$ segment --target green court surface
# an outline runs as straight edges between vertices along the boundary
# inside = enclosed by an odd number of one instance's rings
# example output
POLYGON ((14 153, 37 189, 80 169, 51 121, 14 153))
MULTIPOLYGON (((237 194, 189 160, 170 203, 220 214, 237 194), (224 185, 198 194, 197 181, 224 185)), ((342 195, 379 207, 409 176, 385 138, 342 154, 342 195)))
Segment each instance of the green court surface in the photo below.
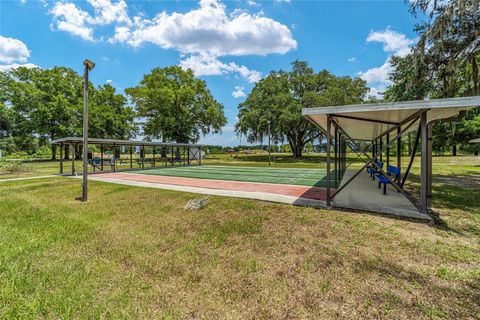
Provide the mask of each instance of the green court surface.
MULTIPOLYGON (((326 169, 279 168, 224 166, 219 166, 203 165, 201 166, 176 167, 152 169, 141 171, 142 174, 152 175, 171 176, 190 178, 209 179, 233 181, 252 182, 295 185, 309 186, 326 187, 326 169)), ((332 177, 334 176, 334 172, 332 172, 332 177)), ((334 184, 332 180, 332 188, 334 184)))

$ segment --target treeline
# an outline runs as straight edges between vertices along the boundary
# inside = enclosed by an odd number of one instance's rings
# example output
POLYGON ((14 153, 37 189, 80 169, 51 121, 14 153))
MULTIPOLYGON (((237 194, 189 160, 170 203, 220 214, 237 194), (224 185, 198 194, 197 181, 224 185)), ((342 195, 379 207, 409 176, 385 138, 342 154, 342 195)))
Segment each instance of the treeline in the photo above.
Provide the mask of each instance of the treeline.
MULTIPOLYGON (((385 92, 385 100, 390 101, 399 101, 459 97, 480 95, 479 67, 480 63, 480 42, 478 36, 480 28, 480 9, 478 0, 466 0, 439 2, 432 0, 420 0, 411 3, 411 12, 423 11, 430 14, 429 22, 416 26, 419 37, 419 41, 410 54, 404 57, 393 57, 391 61, 394 69, 390 76, 392 84, 385 92)), ((480 146, 467 143, 472 139, 480 137, 480 108, 474 108, 466 113, 461 120, 455 121, 435 123, 433 127, 433 150, 439 153, 449 153, 456 155, 458 146, 466 152, 479 153, 480 146)))
MULTIPOLYGON (((24 152, 28 154, 39 153, 43 155, 48 154, 49 141, 59 138, 82 136, 83 102, 83 78, 71 69, 63 67, 56 67, 51 69, 29 68, 18 68, 6 73, 0 73, 0 147, 4 153, 24 152)), ((108 84, 96 87, 89 82, 89 132, 90 136, 102 138, 129 139, 137 133, 138 127, 135 122, 135 112, 133 108, 127 105, 127 101, 125 96, 116 92, 115 88, 108 84)), ((53 145, 50 153, 53 160, 56 156, 56 149, 53 145)))
MULTIPOLYGON (((108 84, 96 87, 89 82, 89 137, 112 139, 130 139, 136 136, 141 128, 146 140, 158 140, 166 142, 194 143, 198 141, 201 135, 220 132, 226 121, 222 105, 213 98, 204 81, 196 78, 191 70, 186 71, 177 66, 154 69, 142 79, 138 85, 125 90, 126 95, 116 92, 115 88, 108 84), (141 126, 135 121, 142 118, 141 126), (127 97, 132 103, 131 107, 127 102, 127 97)), ((19 152, 44 155, 50 154, 52 159, 57 158, 55 145, 50 146, 49 142, 57 138, 82 136, 83 106, 83 78, 72 69, 64 67, 55 67, 51 69, 29 68, 22 67, 6 72, 0 72, 0 148, 4 154, 19 152)))

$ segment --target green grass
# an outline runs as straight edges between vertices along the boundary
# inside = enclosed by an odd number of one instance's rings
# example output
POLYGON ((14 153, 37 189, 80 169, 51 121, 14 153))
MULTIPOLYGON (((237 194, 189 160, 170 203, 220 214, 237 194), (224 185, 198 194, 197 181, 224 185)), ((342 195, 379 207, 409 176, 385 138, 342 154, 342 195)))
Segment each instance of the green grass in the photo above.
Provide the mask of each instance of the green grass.
MULTIPOLYGON (((441 215, 443 222, 434 226, 372 215, 304 208, 258 201, 210 196, 206 209, 198 211, 183 210, 185 203, 199 195, 94 182, 90 183, 90 201, 85 204, 73 200, 81 192, 79 179, 55 178, 0 183, 0 319, 37 318, 160 318, 173 319, 196 318, 341 318, 473 319, 480 317, 480 157, 434 157, 434 207, 441 215)), ((223 156, 204 163, 234 166, 266 166, 260 159, 238 160, 223 156)), ((49 174, 58 171, 58 163, 35 163, 35 170, 20 176, 49 174)), ((298 168, 321 168, 321 155, 298 161, 298 168)), ((413 167, 408 187, 417 193, 419 169, 418 160, 413 167)), ((276 168, 288 168, 297 164, 291 159, 276 163, 276 168)))
MULTIPOLYGON (((440 208, 445 223, 435 226, 373 215, 313 209, 248 200, 211 196, 205 209, 198 211, 183 210, 185 203, 199 195, 94 182, 90 182, 90 202, 81 204, 73 199, 81 192, 79 179, 50 178, 27 181, 1 182, 0 190, 0 317, 4 319, 33 318, 162 318, 172 319, 197 318, 399 318, 418 319, 453 318, 460 319, 480 317, 480 208, 474 200, 480 197, 480 188, 453 186, 446 181, 435 186, 436 207, 440 208)), ((464 173, 477 170, 475 166, 463 162, 460 168, 446 166, 445 173, 453 171, 450 177, 467 179, 464 173)))

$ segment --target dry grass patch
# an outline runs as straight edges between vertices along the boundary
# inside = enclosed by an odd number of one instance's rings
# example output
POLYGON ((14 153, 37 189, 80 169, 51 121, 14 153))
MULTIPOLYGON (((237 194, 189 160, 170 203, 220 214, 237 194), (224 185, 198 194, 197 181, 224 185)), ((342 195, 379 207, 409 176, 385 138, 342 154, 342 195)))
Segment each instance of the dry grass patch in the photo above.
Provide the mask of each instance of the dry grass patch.
POLYGON ((14 182, 0 185, 0 315, 4 318, 232 318, 390 318, 394 319, 463 318, 480 318, 480 241, 475 228, 479 227, 477 210, 469 218, 466 212, 448 211, 445 226, 437 227, 384 217, 336 211, 317 210, 263 202, 220 197, 210 197, 207 207, 199 211, 183 210, 185 203, 197 195, 93 182, 90 187, 90 201, 86 204, 73 201, 80 191, 77 180, 58 178, 54 179, 14 182), (460 215, 475 229, 469 230, 455 223, 460 215))

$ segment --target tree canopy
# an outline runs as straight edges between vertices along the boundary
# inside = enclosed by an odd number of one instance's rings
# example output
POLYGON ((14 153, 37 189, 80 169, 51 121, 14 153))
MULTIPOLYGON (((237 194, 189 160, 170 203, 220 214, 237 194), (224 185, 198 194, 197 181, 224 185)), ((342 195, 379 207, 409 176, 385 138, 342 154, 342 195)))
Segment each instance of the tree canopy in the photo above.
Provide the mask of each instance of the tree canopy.
POLYGON ((239 120, 236 126, 236 132, 246 136, 249 142, 260 142, 269 135, 268 127, 270 122, 270 133, 274 142, 280 142, 286 138, 295 157, 301 156, 305 145, 320 137, 320 131, 306 120, 300 112, 304 108, 360 103, 367 92, 366 82, 357 78, 353 79, 349 77, 338 77, 325 70, 316 73, 306 62, 294 61, 290 71, 273 71, 266 77, 257 83, 244 102, 239 105, 239 120))
MULTIPOLYGON (((417 26, 416 30, 419 34, 419 41, 410 54, 403 58, 393 57, 391 61, 394 69, 390 76, 393 84, 385 91, 385 99, 389 101, 420 100, 427 98, 444 98, 476 95, 480 94, 480 84, 478 76, 478 66, 480 62, 480 39, 477 34, 480 29, 480 13, 478 0, 462 0, 445 2, 430 0, 419 0, 411 3, 411 11, 415 13, 419 10, 430 12, 430 19, 427 23, 417 26)), ((464 118, 456 122, 446 123, 436 123, 433 128, 434 137, 442 137, 442 139, 434 139, 434 149, 441 152, 451 146, 453 154, 456 154, 456 146, 460 143, 465 149, 479 148, 468 145, 468 140, 480 134, 474 125, 479 123, 480 108, 476 108, 468 112, 464 118)))
POLYGON ((174 141, 180 143, 197 142, 202 134, 219 133, 227 121, 224 115, 224 106, 216 101, 210 92, 205 82, 195 77, 192 70, 183 70, 179 65, 163 68, 155 68, 141 80, 138 86, 126 89, 127 93, 136 107, 139 116, 145 118, 144 133, 148 138, 160 139, 164 141, 174 141))
MULTIPOLYGON (((0 73, 0 94, 1 102, 4 106, 2 112, 10 116, 3 121, 9 123, 1 126, 10 128, 10 136, 14 139, 17 149, 31 151, 35 146, 28 145, 37 140, 40 145, 46 145, 51 140, 63 137, 82 135, 83 89, 83 78, 70 68, 62 67, 55 67, 51 69, 29 68, 20 67, 5 73, 0 73)), ((137 131, 134 122, 135 113, 132 108, 128 107, 124 96, 116 93, 114 88, 109 85, 101 86, 97 89, 89 82, 89 120, 90 124, 89 135, 100 138, 129 138, 137 131)), ((52 146, 52 158, 55 158, 55 146, 52 146)))

